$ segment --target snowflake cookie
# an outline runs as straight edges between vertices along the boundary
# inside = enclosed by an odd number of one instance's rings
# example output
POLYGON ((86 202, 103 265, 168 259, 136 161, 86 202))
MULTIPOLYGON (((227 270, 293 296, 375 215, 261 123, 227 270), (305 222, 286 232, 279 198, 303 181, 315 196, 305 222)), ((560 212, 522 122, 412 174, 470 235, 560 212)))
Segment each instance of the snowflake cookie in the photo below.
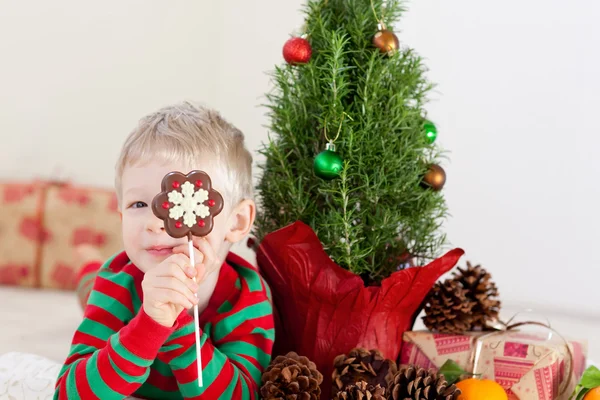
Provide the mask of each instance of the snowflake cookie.
POLYGON ((210 177, 204 172, 195 170, 185 175, 179 172, 170 172, 163 178, 161 186, 162 191, 155 197, 152 203, 152 209, 155 215, 164 221, 166 233, 175 238, 180 238, 190 234, 201 237, 209 234, 213 227, 213 218, 221 212, 223 207, 223 199, 220 193, 213 189, 210 177))

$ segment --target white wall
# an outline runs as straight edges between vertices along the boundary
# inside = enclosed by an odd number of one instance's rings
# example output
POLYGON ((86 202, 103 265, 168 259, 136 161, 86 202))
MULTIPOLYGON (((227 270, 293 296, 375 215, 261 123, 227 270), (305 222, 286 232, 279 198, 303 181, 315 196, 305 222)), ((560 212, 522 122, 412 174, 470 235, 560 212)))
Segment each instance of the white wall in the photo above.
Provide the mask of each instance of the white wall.
POLYGON ((481 261, 493 271, 506 302, 528 304, 540 308, 584 311, 600 318, 598 307, 600 272, 599 236, 600 217, 596 208, 600 199, 600 163, 596 157, 600 143, 597 121, 600 87, 600 28, 597 22, 600 17, 600 3, 586 0, 563 1, 551 0, 488 2, 466 0, 446 1, 414 0, 402 25, 404 40, 426 57, 432 79, 439 83, 437 100, 429 108, 439 127, 441 144, 451 151, 446 194, 453 217, 446 227, 453 244, 465 247, 471 259, 481 261))
MULTIPOLYGON (((600 219, 595 209, 600 192, 597 180, 600 164, 593 156, 600 144, 595 114, 600 88, 600 29, 596 23, 600 16, 600 3, 585 0, 551 0, 507 1, 500 4, 470 0, 443 1, 421 0, 409 3, 409 9, 400 25, 399 38, 426 58, 432 80, 439 85, 428 110, 440 129, 439 143, 450 152, 446 170, 449 178, 445 192, 452 215, 445 228, 452 243, 466 249, 470 260, 482 262, 494 274, 506 303, 600 316, 597 309, 600 262, 596 244, 600 219)), ((157 1, 107 1, 95 3, 70 0, 17 2, 0 0, 0 133, 1 137, 0 178, 60 175, 79 182, 112 185, 112 167, 121 142, 140 116, 159 106, 184 98, 199 99, 220 109, 224 115, 246 132, 251 149, 255 149, 266 136, 264 109, 258 108, 268 87, 267 71, 281 61, 281 46, 290 33, 302 27, 301 0, 247 2, 242 0, 161 2, 157 1), (88 151, 75 153, 66 147, 73 143, 88 151)))
POLYGON ((122 142, 141 116, 165 104, 186 98, 199 99, 211 103, 217 96, 215 79, 208 79, 217 71, 221 46, 219 34, 213 30, 217 8, 211 0, 170 2, 136 0, 95 2, 71 0, 43 1, 39 0, 21 1, 0 0, 0 128, 2 155, 0 159, 1 176, 29 177, 33 176, 66 178, 91 184, 113 185, 113 166, 122 142), (72 146, 81 149, 73 152, 72 146))

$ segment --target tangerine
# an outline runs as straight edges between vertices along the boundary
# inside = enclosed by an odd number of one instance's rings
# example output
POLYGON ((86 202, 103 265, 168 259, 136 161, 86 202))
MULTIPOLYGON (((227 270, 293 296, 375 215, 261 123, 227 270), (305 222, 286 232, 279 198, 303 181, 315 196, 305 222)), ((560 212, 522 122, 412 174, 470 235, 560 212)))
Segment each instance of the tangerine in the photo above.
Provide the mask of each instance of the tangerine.
POLYGON ((583 400, 600 400, 600 387, 596 387, 588 392, 584 397, 583 400))
POLYGON ((462 394, 458 398, 458 400, 508 400, 508 397, 504 389, 496 382, 492 380, 469 378, 455 384, 461 390, 462 394))

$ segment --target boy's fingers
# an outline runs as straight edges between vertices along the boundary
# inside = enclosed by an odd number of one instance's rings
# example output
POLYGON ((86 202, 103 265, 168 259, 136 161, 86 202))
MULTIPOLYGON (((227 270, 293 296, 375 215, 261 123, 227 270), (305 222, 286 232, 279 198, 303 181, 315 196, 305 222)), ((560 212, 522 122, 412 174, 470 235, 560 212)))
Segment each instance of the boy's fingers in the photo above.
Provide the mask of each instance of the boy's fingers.
MULTIPOLYGON (((195 240, 193 250, 194 251, 195 271, 185 271, 191 277, 195 277, 197 282, 201 281, 218 267, 217 262, 217 256, 213 247, 206 238, 202 238, 199 240, 195 240)), ((173 248, 173 254, 184 254, 189 257, 189 244, 183 244, 173 248)))
POLYGON ((174 290, 168 289, 160 289, 156 294, 156 299, 164 303, 171 303, 182 307, 187 309, 192 308, 194 304, 187 297, 180 293, 174 290))
POLYGON ((185 283, 189 280, 195 276, 195 270, 190 266, 189 261, 183 265, 179 265, 178 263, 169 263, 163 268, 159 271, 157 271, 156 276, 159 277, 168 277, 172 276, 176 278, 185 283))
POLYGON ((193 279, 197 276, 196 271, 193 267, 189 266, 191 267, 186 267, 186 273, 189 278, 193 279))
POLYGON ((156 270, 156 275, 161 276, 166 274, 168 277, 172 272, 173 265, 179 266, 179 268, 185 270, 186 267, 190 266, 190 261, 186 254, 174 254, 170 256, 159 265, 156 270))
POLYGON ((201 281, 204 277, 203 268, 200 268, 200 266, 203 266, 207 259, 207 258, 200 250, 195 247, 194 248, 195 266, 193 266, 194 268, 194 278, 195 276, 197 282, 201 281))
POLYGON ((164 289, 169 289, 177 291, 185 295, 190 301, 195 301, 196 295, 198 288, 197 284, 192 281, 188 279, 191 284, 187 284, 173 277, 157 277, 153 282, 154 287, 164 289))
POLYGON ((196 268, 197 278, 196 282, 200 282, 205 278, 206 274, 206 268, 204 264, 197 264, 196 268))
POLYGON ((156 276, 177 276, 180 280, 185 281, 185 275, 190 278, 193 278, 197 272, 191 267, 189 256, 181 252, 180 253, 174 254, 167 259, 163 263, 155 272, 156 276), (178 269, 184 272, 176 271, 178 269))
POLYGON ((188 253, 188 246, 187 244, 183 244, 172 248, 172 250, 173 254, 183 254, 187 255, 188 253))
POLYGON ((175 277, 183 281, 187 278, 184 269, 188 267, 184 266, 177 263, 168 263, 161 271, 157 271, 156 277, 175 277))
MULTIPOLYGON (((203 254, 203 260, 199 262, 197 260, 196 265, 200 264, 204 264, 205 266, 214 267, 216 263, 217 257, 216 253, 213 247, 206 238, 202 238, 197 244, 199 252, 203 254)), ((206 271, 206 275, 207 274, 213 271, 206 271)))
MULTIPOLYGON (((185 254, 188 258, 189 259, 189 246, 190 245, 186 244, 185 245, 181 245, 173 248, 173 253, 176 254, 185 254)), ((205 257, 205 255, 194 246, 194 253, 195 261, 196 265, 203 262, 205 257)))

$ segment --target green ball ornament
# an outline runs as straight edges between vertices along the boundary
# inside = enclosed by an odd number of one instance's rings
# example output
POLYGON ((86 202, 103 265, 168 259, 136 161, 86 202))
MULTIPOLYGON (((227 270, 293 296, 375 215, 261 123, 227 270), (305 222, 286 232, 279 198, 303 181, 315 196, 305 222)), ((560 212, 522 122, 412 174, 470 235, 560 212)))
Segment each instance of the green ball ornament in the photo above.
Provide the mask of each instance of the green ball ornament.
POLYGON ((343 167, 343 159, 339 154, 335 152, 335 145, 332 143, 327 143, 326 149, 317 155, 314 160, 314 166, 313 164, 315 175, 323 179, 330 180, 339 176, 343 167))
POLYGON ((437 137, 437 129, 433 122, 427 120, 424 124, 424 130, 427 141, 431 144, 434 143, 437 137))

